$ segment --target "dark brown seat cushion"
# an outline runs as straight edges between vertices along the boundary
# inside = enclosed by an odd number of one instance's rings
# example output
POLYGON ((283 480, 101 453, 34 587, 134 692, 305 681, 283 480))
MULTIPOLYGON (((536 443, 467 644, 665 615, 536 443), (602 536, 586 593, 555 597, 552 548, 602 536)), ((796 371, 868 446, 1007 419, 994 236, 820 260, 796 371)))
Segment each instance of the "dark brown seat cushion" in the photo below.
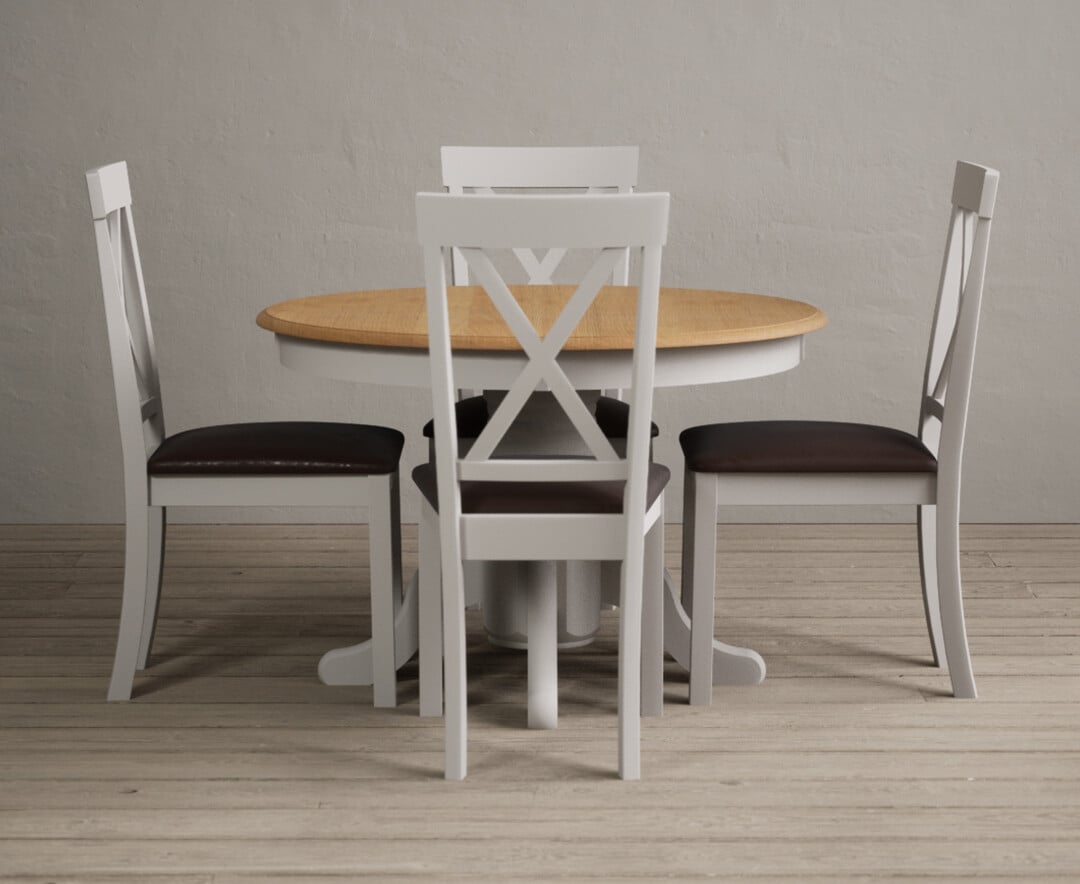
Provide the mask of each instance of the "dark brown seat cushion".
MULTIPOLYGON (((486 425, 490 416, 487 402, 483 396, 475 396, 460 400, 455 404, 456 418, 459 438, 468 439, 474 439, 478 437, 486 425)), ((430 439, 434 438, 434 423, 433 419, 424 424, 423 431, 424 436, 430 439)))
MULTIPOLYGON (((605 436, 610 439, 626 439, 628 430, 630 410, 629 403, 611 397, 601 396, 597 402, 595 413, 596 420, 605 436)), ((650 435, 654 438, 660 434, 656 423, 651 423, 650 435)))
POLYGON ((721 423, 690 428, 680 434, 679 440, 689 469, 695 472, 712 473, 748 472, 761 473, 914 472, 937 472, 937 460, 916 436, 893 428, 853 423, 814 421, 756 421, 752 422, 721 423))
MULTIPOLYGON (((595 417, 604 435, 610 439, 626 439, 629 417, 629 404, 611 397, 601 396, 596 404, 595 417)), ((458 428, 458 437, 462 439, 474 439, 478 437, 486 425, 490 416, 487 403, 481 395, 464 399, 456 403, 456 416, 458 428)), ((430 420, 423 426, 423 435, 429 439, 434 437, 434 423, 430 420)), ((651 436, 656 437, 660 434, 656 423, 651 424, 651 436)))
POLYGON ((148 460, 149 475, 240 475, 337 474, 366 475, 387 474, 397 470, 404 441, 402 432, 379 426, 324 422, 265 422, 222 425, 187 430, 166 438, 148 460))
MULTIPOLYGON (((591 514, 617 514, 622 512, 624 483, 617 481, 591 482, 476 482, 462 482, 462 511, 469 514, 490 513, 514 514, 521 513, 555 514, 560 513, 591 514)), ((415 468, 412 475, 420 491, 433 507, 438 508, 435 467, 428 463, 415 468)), ((651 463, 648 480, 648 505, 654 503, 670 479, 670 472, 665 466, 651 463)))

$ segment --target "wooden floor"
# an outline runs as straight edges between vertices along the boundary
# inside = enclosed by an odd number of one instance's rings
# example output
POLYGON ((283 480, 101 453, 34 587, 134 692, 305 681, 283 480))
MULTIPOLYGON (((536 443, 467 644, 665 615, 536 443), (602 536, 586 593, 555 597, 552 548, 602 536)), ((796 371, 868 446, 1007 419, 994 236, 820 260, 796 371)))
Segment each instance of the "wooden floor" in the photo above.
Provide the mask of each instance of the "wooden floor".
MULTIPOLYGON (((0 536, 0 882, 148 882, 154 884, 380 880, 637 880, 706 878, 783 882, 1080 880, 1080 526, 968 526, 962 531, 968 618, 980 700, 953 701, 946 676, 929 666, 912 526, 726 526, 720 529, 717 635, 759 649, 770 667, 764 685, 716 689, 712 708, 688 707, 686 674, 669 661, 664 718, 643 720, 643 781, 616 780, 614 617, 593 646, 560 656, 560 729, 540 732, 525 729, 523 655, 488 647, 472 618, 470 774, 463 784, 441 780, 442 722, 417 717, 415 662, 403 669, 403 703, 395 710, 373 710, 370 689, 323 687, 314 674, 321 653, 365 634, 368 627, 365 529, 318 526, 181 526, 170 530, 161 622, 153 662, 130 704, 104 703, 119 606, 123 544, 116 526, 7 526, 0 536)), ((406 533, 407 570, 415 567, 416 530, 406 533)), ((677 568, 678 528, 668 534, 669 565, 677 568)))

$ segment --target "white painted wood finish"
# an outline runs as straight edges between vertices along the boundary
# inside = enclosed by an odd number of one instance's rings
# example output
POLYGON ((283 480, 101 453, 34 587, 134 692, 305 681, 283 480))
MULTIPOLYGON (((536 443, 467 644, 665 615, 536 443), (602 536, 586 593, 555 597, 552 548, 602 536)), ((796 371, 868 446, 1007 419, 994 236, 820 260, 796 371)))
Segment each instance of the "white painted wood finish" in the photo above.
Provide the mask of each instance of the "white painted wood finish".
POLYGON ((690 701, 695 704, 711 703, 713 674, 706 649, 712 638, 714 616, 713 597, 715 578, 715 515, 717 505, 806 505, 913 504, 917 506, 919 555, 926 619, 935 664, 949 669, 954 697, 976 697, 962 602, 958 531, 962 457, 992 214, 1000 174, 994 169, 959 161, 954 180, 953 203, 927 360, 918 422, 918 436, 937 459, 937 473, 757 473, 686 473, 684 505, 683 604, 692 615, 690 701))
POLYGON ((108 700, 130 700, 135 672, 147 666, 153 640, 161 584, 167 506, 368 506, 372 540, 371 548, 373 639, 332 653, 320 663, 320 674, 327 683, 373 683, 376 706, 396 705, 396 668, 415 652, 416 638, 409 636, 409 606, 402 608, 398 475, 348 476, 148 476, 146 461, 166 436, 154 342, 132 214, 127 163, 119 162, 86 173, 94 222, 123 455, 126 531, 123 601, 113 670, 108 692, 108 700))
MULTIPOLYGON (((642 588, 659 595, 661 581, 645 582, 646 535, 662 532, 662 495, 651 508, 646 503, 661 248, 667 237, 668 194, 544 196, 417 194, 417 227, 424 253, 439 506, 437 521, 440 550, 445 666, 446 778, 459 780, 466 775, 466 699, 463 560, 621 560, 619 667, 619 774, 625 779, 640 778, 641 673, 644 664, 651 678, 647 709, 656 712, 655 662, 642 664, 642 588), (560 349, 627 248, 641 252, 626 458, 618 457, 561 366, 560 349), (457 386, 451 350, 446 292, 446 255, 457 248, 520 342, 526 362, 481 435, 463 457, 459 455, 454 402, 457 386), (595 248, 601 252, 549 333, 541 340, 511 294, 484 249, 515 248, 595 248), (624 511, 618 515, 552 514, 463 514, 460 481, 625 480, 624 511), (498 458, 498 445, 531 394, 541 383, 554 394, 593 458, 498 458)), ((539 574, 529 584, 529 675, 550 671, 555 664, 554 580, 544 581, 539 574)), ((421 689, 435 682, 423 669, 440 664, 438 650, 421 647, 421 689)), ((657 620, 645 626, 657 633, 645 643, 652 654, 660 654, 662 624, 657 620)), ((550 703, 538 710, 542 725, 553 725, 557 713, 550 703)), ((422 603, 435 595, 423 576, 422 603)), ((432 709, 438 704, 422 695, 421 709, 432 709)), ((422 615, 426 636, 435 614, 422 615)), ((434 526, 436 518, 428 512, 422 523, 434 526)), ((649 555, 650 569, 656 570, 658 555, 649 555)), ((649 609, 654 615, 661 606, 651 599, 649 609)), ((434 561, 422 550, 422 562, 434 561)))
MULTIPOLYGON (((333 343, 279 334, 275 336, 280 362, 287 367, 328 378, 381 385, 423 388, 429 387, 431 370, 429 354, 423 350, 333 343)), ((657 350, 655 387, 678 387, 746 380, 781 373, 799 366, 803 353, 802 335, 779 339, 702 347, 668 348, 657 350)), ((625 350, 580 351, 562 353, 559 366, 577 389, 625 388, 630 383, 630 365, 625 350)), ((456 379, 466 388, 505 389, 529 362, 523 354, 510 351, 457 350, 453 355, 456 379)))

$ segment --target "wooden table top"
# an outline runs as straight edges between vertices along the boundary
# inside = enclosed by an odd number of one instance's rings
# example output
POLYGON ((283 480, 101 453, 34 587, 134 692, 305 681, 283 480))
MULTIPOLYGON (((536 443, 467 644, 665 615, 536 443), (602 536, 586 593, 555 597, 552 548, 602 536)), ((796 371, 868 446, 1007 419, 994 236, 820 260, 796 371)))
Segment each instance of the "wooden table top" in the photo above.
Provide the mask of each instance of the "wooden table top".
MULTIPOLYGON (((270 306, 258 314, 257 325, 276 334, 303 339, 379 347, 427 349, 428 343, 424 288, 405 288, 338 293, 293 299, 270 306)), ((695 289, 661 288, 657 344, 659 348, 694 347, 762 341, 792 337, 822 328, 828 320, 819 309, 798 301, 762 295, 695 289)), ((520 350, 519 344, 480 286, 462 286, 449 288, 452 347, 467 350, 520 350)), ((565 350, 628 350, 633 348, 634 296, 632 287, 606 286, 566 343, 565 350)), ((543 285, 511 285, 511 290, 540 335, 545 336, 574 290, 573 286, 543 285)))

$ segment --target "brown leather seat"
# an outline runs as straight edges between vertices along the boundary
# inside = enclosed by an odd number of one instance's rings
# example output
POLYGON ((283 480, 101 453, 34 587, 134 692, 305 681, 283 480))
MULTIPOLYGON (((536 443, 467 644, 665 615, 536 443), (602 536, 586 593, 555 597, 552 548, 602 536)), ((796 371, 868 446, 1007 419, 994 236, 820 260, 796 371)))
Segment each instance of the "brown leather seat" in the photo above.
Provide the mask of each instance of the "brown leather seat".
MULTIPOLYGON (((458 437, 465 439, 474 439, 478 437, 486 425, 490 417, 487 401, 481 396, 473 396, 458 401, 455 405, 458 437)), ((434 439, 434 419, 425 423, 422 433, 428 439, 434 439)))
POLYGON ((916 436, 890 427, 840 422, 812 421, 755 421, 751 422, 721 423, 694 427, 681 432, 679 439, 689 470, 704 473, 750 472, 755 473, 937 472, 937 460, 916 436))
MULTIPOLYGON (((602 396, 598 399, 595 411, 596 420, 605 436, 610 439, 626 439, 628 431, 630 407, 629 403, 610 397, 602 396)), ((660 433, 657 424, 652 422, 650 434, 652 438, 656 438, 660 433)))
MULTIPOLYGON (((625 439, 627 435, 629 416, 629 404, 611 397, 601 396, 597 402, 595 413, 596 420, 605 436, 610 439, 625 439)), ((481 395, 464 399, 456 403, 458 437, 462 439, 474 439, 478 437, 486 425, 490 416, 486 400, 481 395)), ((423 426, 423 435, 430 439, 434 437, 434 422, 430 420, 423 426)), ((659 435, 658 425, 651 423, 651 436, 655 438, 659 435)))
POLYGON ((397 469, 404 442, 403 433, 387 427, 329 422, 256 422, 205 427, 185 431, 166 438, 147 461, 149 475, 244 475, 333 474, 376 475, 392 473, 397 469))
MULTIPOLYGON (((462 482, 462 511, 469 514, 484 513, 516 514, 525 513, 556 514, 560 513, 617 514, 622 512, 624 487, 625 483, 618 481, 590 482, 476 482, 462 482)), ((427 463, 415 468, 412 475, 417 487, 432 506, 438 510, 436 472, 433 464, 427 463)), ((662 492, 670 478, 670 471, 662 465, 651 462, 647 485, 648 505, 652 505, 662 492)))

